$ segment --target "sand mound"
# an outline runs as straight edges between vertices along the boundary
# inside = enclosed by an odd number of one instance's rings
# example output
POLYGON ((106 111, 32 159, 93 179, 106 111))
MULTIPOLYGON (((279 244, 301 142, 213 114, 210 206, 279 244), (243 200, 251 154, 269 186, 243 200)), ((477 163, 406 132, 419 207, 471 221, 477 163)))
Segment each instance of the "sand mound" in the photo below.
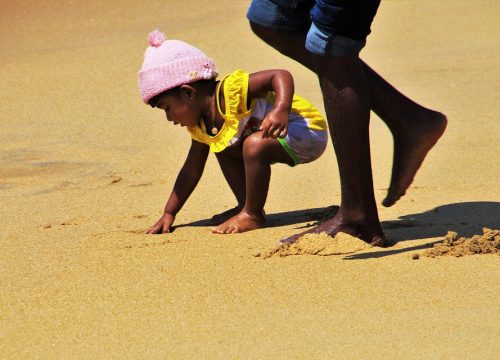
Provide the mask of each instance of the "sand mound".
POLYGON ((460 237, 454 232, 449 232, 441 243, 434 244, 433 248, 426 250, 423 254, 423 256, 432 257, 448 255, 459 257, 466 255, 485 254, 496 254, 500 255, 500 230, 494 230, 483 228, 483 235, 475 235, 470 238, 460 237))
POLYGON ((295 243, 289 244, 281 244, 274 248, 255 254, 256 257, 261 257, 265 259, 272 257, 283 257, 295 255, 311 255, 326 256, 348 254, 371 248, 371 246, 360 239, 344 233, 339 233, 333 238, 325 233, 319 234, 306 234, 300 238, 295 243))

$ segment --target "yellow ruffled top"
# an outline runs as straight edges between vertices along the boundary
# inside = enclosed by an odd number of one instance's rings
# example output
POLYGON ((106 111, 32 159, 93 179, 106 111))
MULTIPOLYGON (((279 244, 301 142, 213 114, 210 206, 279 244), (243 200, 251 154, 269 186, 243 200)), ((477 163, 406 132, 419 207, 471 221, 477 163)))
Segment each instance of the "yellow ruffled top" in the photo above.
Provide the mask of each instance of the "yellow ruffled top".
MULTIPOLYGON (((237 135, 240 120, 248 116, 251 110, 247 108, 247 96, 248 90, 249 74, 240 69, 226 76, 219 84, 223 83, 223 90, 225 105, 225 113, 222 112, 217 102, 217 109, 224 120, 224 124, 217 134, 212 136, 208 134, 204 122, 200 121, 199 126, 188 128, 192 138, 196 141, 207 144, 212 152, 221 152, 231 144, 230 141, 237 135)), ((218 86, 215 95, 217 100, 219 97, 220 86, 218 86)))

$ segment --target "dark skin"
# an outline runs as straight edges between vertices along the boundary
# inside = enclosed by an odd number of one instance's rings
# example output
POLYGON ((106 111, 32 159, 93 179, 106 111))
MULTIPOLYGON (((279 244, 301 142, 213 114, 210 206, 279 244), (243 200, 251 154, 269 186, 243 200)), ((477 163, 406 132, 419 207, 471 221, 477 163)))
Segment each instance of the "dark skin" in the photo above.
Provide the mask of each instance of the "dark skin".
MULTIPOLYGON (((224 222, 213 229, 214 233, 226 234, 249 231, 263 227, 265 220, 264 206, 267 196, 272 163, 294 164, 292 160, 279 143, 277 138, 286 136, 288 128, 288 117, 293 97, 294 89, 293 78, 287 70, 268 70, 249 74, 248 106, 253 99, 265 96, 270 91, 274 91, 276 95, 274 106, 264 119, 259 131, 215 154, 224 176, 239 203, 237 207, 213 219, 224 222)), ((215 83, 204 83, 200 82, 181 86, 158 97, 152 105, 165 111, 168 120, 183 126, 196 126, 200 120, 204 121, 206 129, 210 129, 215 125, 220 130, 225 120, 216 108, 215 83)), ((155 224, 146 230, 147 234, 169 233, 175 220, 175 217, 197 185, 202 175, 209 152, 208 145, 192 140, 190 149, 165 206, 163 214, 155 224)), ((223 90, 222 85, 220 99, 222 113, 225 113, 223 90)))
POLYGON ((387 82, 356 55, 337 57, 318 56, 311 54, 304 46, 307 31, 293 33, 279 32, 273 29, 250 23, 252 29, 256 35, 283 54, 297 61, 316 73, 320 81, 331 137, 337 157, 342 192, 340 209, 334 217, 320 225, 305 232, 286 238, 281 242, 294 242, 304 234, 325 232, 332 236, 341 231, 356 236, 373 245, 384 246, 386 242, 380 223, 374 196, 368 131, 370 110, 374 111, 388 126, 394 138, 394 154, 391 181, 386 198, 382 202, 384 206, 393 206, 406 192, 429 150, 433 147, 445 130, 447 121, 443 114, 426 108, 416 103, 402 94, 387 82))

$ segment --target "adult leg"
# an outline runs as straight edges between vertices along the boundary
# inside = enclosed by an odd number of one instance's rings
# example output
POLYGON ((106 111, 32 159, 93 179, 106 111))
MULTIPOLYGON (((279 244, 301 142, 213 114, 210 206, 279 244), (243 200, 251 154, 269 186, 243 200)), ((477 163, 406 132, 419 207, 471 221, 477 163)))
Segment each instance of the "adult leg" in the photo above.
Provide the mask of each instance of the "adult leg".
POLYGON ((382 204, 388 207, 396 203, 405 193, 430 149, 435 145, 444 132, 447 124, 446 115, 422 106, 402 94, 364 62, 364 71, 367 81, 371 104, 371 108, 388 126, 393 136, 394 146, 394 153, 391 180, 387 195, 382 204))
POLYGON ((246 179, 245 190, 245 203, 243 209, 236 215, 212 230, 215 233, 226 234, 243 232, 261 228, 265 221, 264 207, 267 197, 271 171, 271 164, 276 162, 292 164, 293 161, 276 139, 268 138, 263 138, 260 131, 251 135, 244 140, 243 147, 243 155, 246 179))
POLYGON ((287 242, 293 242, 305 233, 319 233, 324 232, 333 236, 339 232, 343 232, 356 236, 373 245, 383 246, 385 242, 384 234, 381 228, 374 196, 370 156, 369 135, 369 96, 362 65, 357 55, 349 55, 336 57, 318 56, 313 55, 324 99, 325 109, 328 119, 330 134, 336 152, 341 183, 341 203, 339 211, 333 218, 314 228, 285 240, 287 242))
MULTIPOLYGON (((388 193, 382 204, 386 206, 391 206, 405 193, 427 153, 434 145, 444 132, 446 125, 446 117, 442 114, 419 105, 401 93, 385 80, 364 62, 360 60, 364 71, 370 99, 370 107, 388 126, 394 138, 394 154, 392 174, 388 193)), ((253 32, 264 41, 285 55, 297 61, 312 71, 317 72, 312 55, 304 46, 307 31, 299 32, 281 32, 250 22, 253 32)))

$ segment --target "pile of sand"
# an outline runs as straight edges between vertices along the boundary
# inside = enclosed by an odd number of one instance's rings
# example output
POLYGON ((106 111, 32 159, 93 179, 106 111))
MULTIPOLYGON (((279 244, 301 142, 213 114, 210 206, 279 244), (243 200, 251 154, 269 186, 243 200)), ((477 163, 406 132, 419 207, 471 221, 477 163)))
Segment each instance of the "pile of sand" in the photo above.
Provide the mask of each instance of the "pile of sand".
POLYGON ((372 246, 357 238, 344 233, 338 233, 334 238, 324 233, 319 234, 306 234, 293 243, 289 243, 281 244, 274 248, 255 254, 256 257, 261 257, 265 259, 272 257, 283 257, 295 255, 310 255, 327 256, 348 254, 372 248, 372 246))
POLYGON ((423 254, 423 256, 432 257, 448 255, 459 257, 466 255, 485 254, 496 254, 500 255, 500 230, 492 230, 487 228, 483 228, 483 235, 475 235, 470 238, 459 237, 457 233, 450 231, 441 243, 434 244, 433 248, 426 250, 423 254))

